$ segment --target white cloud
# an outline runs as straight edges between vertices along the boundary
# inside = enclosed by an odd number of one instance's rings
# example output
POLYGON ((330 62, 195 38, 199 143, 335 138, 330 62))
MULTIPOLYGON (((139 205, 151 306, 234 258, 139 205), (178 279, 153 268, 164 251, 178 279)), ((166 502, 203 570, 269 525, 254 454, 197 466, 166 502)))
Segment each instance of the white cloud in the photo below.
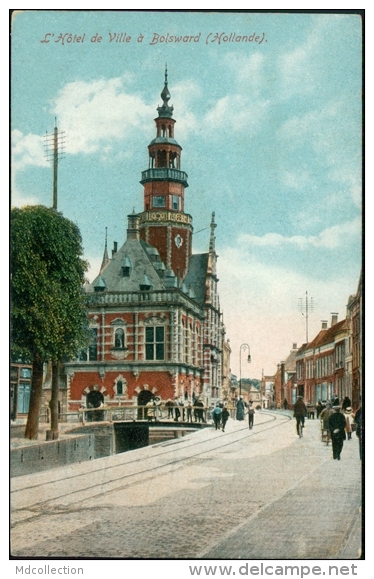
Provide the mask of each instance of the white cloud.
POLYGON ((252 135, 258 131, 262 126, 270 101, 254 99, 251 95, 232 94, 219 99, 207 114, 203 120, 203 125, 206 131, 213 132, 221 138, 223 134, 235 132, 240 133, 245 133, 248 135, 252 135))
POLYGON ((360 139, 361 131, 360 122, 358 118, 356 126, 352 126, 353 120, 347 118, 346 103, 342 100, 330 101, 321 109, 311 111, 303 115, 294 116, 285 121, 279 129, 277 135, 284 151, 288 152, 288 158, 295 163, 292 168, 284 167, 282 177, 283 183, 291 188, 309 186, 313 183, 313 175, 306 169, 308 161, 318 165, 320 170, 325 170, 327 184, 334 185, 338 184, 340 188, 340 196, 336 199, 345 202, 348 197, 357 207, 361 205, 361 154, 360 139), (304 167, 297 167, 298 149, 309 147, 309 153, 305 152, 304 161, 304 167))
POLYGON ((283 184, 292 189, 298 189, 306 187, 312 183, 312 178, 309 171, 305 169, 301 168, 300 169, 296 169, 292 171, 285 169, 283 176, 283 184))
POLYGON ((11 166, 12 170, 11 179, 12 187, 11 202, 12 206, 19 207, 27 205, 33 205, 41 202, 36 196, 30 196, 19 190, 16 183, 19 172, 31 167, 49 167, 50 165, 45 156, 44 142, 43 137, 33 134, 24 135, 21 131, 14 129, 11 134, 12 150, 12 162, 11 166))
POLYGON ((33 196, 28 196, 21 192, 15 187, 16 188, 12 188, 12 194, 11 203, 12 207, 23 207, 29 205, 35 205, 40 204, 40 200, 37 197, 33 196))
POLYGON ((42 136, 29 133, 28 135, 24 135, 21 131, 14 129, 12 132, 12 167, 14 172, 22 170, 28 166, 48 166, 48 162, 45 157, 44 141, 42 136))
POLYGON ((124 78, 113 78, 97 80, 90 82, 78 81, 66 84, 55 100, 53 112, 57 117, 59 125, 64 127, 66 135, 66 151, 71 154, 82 153, 92 153, 104 148, 104 154, 108 154, 113 140, 123 139, 130 140, 133 135, 133 130, 146 129, 153 112, 153 107, 147 105, 140 96, 127 92, 124 78))
POLYGON ((258 95, 263 88, 266 88, 266 82, 268 66, 272 66, 269 60, 267 60, 263 54, 255 53, 248 56, 238 53, 230 52, 224 57, 223 61, 224 65, 230 70, 234 76, 237 89, 235 91, 239 93, 243 91, 252 95, 258 95))
POLYGON ((339 249, 343 244, 345 245, 350 242, 353 238, 357 238, 361 233, 361 220, 357 218, 354 220, 330 227, 322 231, 317 235, 306 236, 298 235, 287 237, 277 233, 268 233, 263 236, 258 236, 247 234, 242 234, 239 238, 239 243, 254 246, 271 247, 294 246, 302 250, 310 248, 322 248, 330 250, 339 249))
POLYGON ((178 141, 181 140, 186 139, 191 132, 197 132, 201 126, 199 120, 195 114, 190 111, 197 110, 196 101, 202 96, 203 92, 199 84, 192 79, 186 79, 186 80, 175 85, 173 85, 172 92, 172 96, 170 104, 177 103, 176 114, 177 121, 176 132, 178 141))
POLYGON ((99 273, 103 257, 99 257, 85 256, 85 258, 88 262, 89 266, 87 271, 85 275, 89 282, 92 283, 92 282, 99 273))
POLYGON ((292 96, 305 94, 313 92, 319 84, 323 65, 323 60, 322 56, 324 44, 327 35, 331 29, 331 21, 329 16, 318 15, 317 19, 311 19, 314 25, 304 43, 298 46, 294 49, 286 53, 281 53, 278 58, 277 68, 280 73, 280 86, 279 91, 281 97, 288 98, 292 96))

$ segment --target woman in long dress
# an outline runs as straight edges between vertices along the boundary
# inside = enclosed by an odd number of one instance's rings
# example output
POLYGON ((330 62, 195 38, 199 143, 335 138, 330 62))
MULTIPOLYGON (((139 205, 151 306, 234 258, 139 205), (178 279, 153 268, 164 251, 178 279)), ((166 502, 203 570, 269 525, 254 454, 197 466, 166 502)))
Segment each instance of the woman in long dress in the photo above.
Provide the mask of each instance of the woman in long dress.
POLYGON ((236 419, 239 420, 244 420, 245 406, 245 404, 242 396, 239 396, 239 400, 237 401, 236 410, 236 419))

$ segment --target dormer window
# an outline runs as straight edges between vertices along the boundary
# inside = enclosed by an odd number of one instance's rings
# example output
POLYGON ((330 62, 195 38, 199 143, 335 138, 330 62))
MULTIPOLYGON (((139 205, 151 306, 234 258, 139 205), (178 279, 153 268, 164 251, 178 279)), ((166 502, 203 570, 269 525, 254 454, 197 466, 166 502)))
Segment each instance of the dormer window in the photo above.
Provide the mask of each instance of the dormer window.
POLYGON ((122 264, 122 273, 123 277, 130 277, 131 269, 132 265, 130 260, 126 255, 122 264))
POLYGON ((106 288, 106 284, 104 280, 100 275, 99 277, 95 283, 94 286, 94 291, 97 292, 101 292, 105 290, 106 288))
POLYGON ((148 291, 152 289, 153 287, 153 285, 151 281, 147 275, 145 273, 139 286, 141 291, 148 291))

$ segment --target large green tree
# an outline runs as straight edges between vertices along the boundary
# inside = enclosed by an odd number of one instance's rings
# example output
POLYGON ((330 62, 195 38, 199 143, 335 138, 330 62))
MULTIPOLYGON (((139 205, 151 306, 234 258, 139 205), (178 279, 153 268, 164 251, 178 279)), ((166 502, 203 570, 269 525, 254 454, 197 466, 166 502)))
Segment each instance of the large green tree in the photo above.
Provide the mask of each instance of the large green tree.
MULTIPOLYGON (((33 371, 29 411, 25 434, 26 438, 37 440, 44 362, 51 361, 56 369, 59 362, 76 355, 80 348, 86 344, 88 333, 87 326, 88 322, 84 286, 87 263, 82 257, 83 253, 81 236, 78 227, 56 210, 41 206, 28 206, 11 210, 11 337, 12 345, 29 356, 33 364, 33 371)), ((52 394, 52 401, 57 407, 57 396, 52 394)))

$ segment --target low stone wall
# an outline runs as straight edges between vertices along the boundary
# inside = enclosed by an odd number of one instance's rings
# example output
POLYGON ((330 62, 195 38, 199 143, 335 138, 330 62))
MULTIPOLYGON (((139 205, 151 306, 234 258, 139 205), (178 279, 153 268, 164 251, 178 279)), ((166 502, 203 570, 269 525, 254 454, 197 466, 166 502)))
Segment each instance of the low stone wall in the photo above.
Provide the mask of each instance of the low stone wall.
POLYGON ((13 477, 44 471, 68 464, 91 460, 95 458, 95 436, 92 434, 85 435, 58 440, 45 442, 38 444, 11 449, 10 456, 10 476, 13 477))
MULTIPOLYGON (((68 464, 86 461, 132 450, 183 436, 197 429, 210 426, 204 423, 198 423, 184 428, 175 422, 151 424, 146 422, 140 423, 131 422, 105 423, 98 423, 80 425, 67 431, 64 438, 17 447, 11 449, 10 471, 11 477, 19 476, 48 470, 68 464)), ((24 425, 12 426, 12 436, 20 436, 24 431, 24 425)))

